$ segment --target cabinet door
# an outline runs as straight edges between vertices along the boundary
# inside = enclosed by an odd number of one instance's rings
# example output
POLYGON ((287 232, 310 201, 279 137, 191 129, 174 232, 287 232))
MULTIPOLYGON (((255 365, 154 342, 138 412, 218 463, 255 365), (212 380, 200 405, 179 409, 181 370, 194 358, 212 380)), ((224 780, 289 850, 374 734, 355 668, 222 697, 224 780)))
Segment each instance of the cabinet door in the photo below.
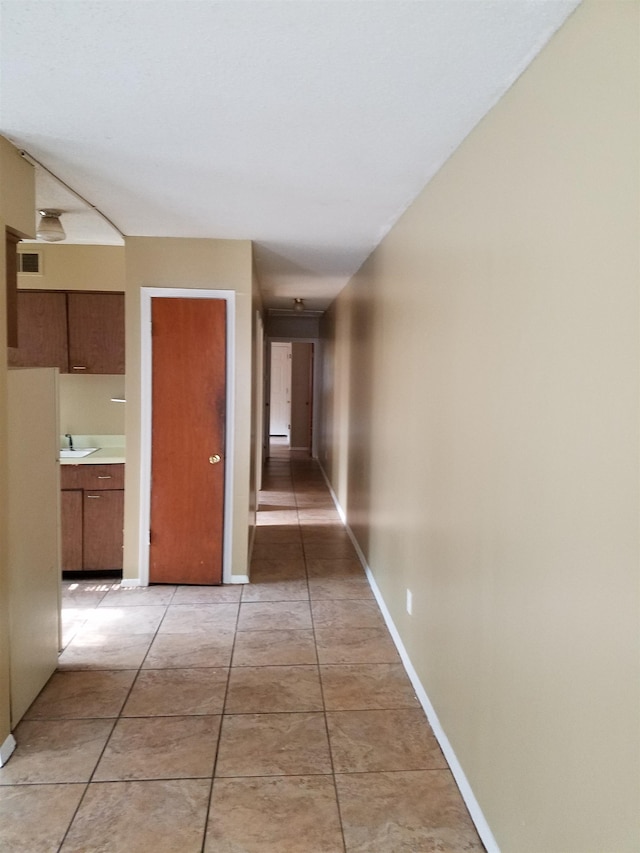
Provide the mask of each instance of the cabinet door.
POLYGON ((61 372, 68 372, 66 293, 58 291, 22 291, 17 292, 18 347, 9 349, 9 365, 13 367, 58 367, 61 372))
POLYGON ((83 492, 79 490, 61 490, 61 531, 62 571, 80 571, 83 567, 83 492))
POLYGON ((68 292, 69 356, 69 373, 123 374, 125 370, 124 347, 125 328, 124 323, 124 294, 118 293, 68 292))
POLYGON ((84 531, 83 556, 83 569, 88 570, 104 570, 123 569, 123 552, 124 490, 89 490, 84 492, 83 509, 84 531))

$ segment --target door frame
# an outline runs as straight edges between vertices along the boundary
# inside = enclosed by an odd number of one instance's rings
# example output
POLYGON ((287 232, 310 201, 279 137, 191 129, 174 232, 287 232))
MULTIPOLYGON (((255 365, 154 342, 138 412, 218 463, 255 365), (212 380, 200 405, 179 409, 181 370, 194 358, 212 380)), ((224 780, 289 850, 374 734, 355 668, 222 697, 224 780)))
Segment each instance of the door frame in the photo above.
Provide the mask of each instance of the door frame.
MULTIPOLYGON (((313 377, 312 400, 312 440, 310 452, 312 458, 317 459, 321 413, 320 400, 320 393, 322 373, 322 341, 318 338, 276 335, 278 336, 266 336, 266 351, 265 355, 267 363, 265 375, 270 377, 271 365, 271 343, 311 343, 313 347, 313 377)), ((269 457, 269 438, 270 428, 269 424, 270 412, 267 404, 270 389, 266 389, 264 400, 264 425, 265 459, 269 457)))
POLYGON ((222 583, 232 583, 231 567, 232 551, 234 430, 235 412, 235 291, 188 288, 172 288, 142 287, 140 291, 141 307, 141 386, 140 393, 141 415, 139 553, 139 585, 149 586, 149 539, 151 508, 152 374, 151 306, 153 298, 183 298, 224 300, 226 304, 226 404, 224 462, 225 467, 223 551, 222 583))

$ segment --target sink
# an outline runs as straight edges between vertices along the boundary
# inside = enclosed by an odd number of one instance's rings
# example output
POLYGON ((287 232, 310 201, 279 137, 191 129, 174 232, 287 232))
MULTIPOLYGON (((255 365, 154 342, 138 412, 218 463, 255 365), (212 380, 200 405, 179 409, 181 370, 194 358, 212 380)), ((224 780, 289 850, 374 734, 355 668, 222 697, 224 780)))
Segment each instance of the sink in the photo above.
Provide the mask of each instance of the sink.
POLYGON ((71 450, 67 448, 60 450, 59 455, 61 459, 77 458, 81 458, 85 457, 98 450, 99 448, 94 447, 90 448, 82 448, 71 450))

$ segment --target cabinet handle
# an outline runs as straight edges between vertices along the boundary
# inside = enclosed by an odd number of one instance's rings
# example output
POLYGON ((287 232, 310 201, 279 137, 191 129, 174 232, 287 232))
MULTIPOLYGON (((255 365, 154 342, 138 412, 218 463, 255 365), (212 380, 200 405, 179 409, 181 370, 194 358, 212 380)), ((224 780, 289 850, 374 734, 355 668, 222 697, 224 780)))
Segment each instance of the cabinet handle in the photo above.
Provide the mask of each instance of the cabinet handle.
POLYGON ((72 366, 72 369, 75 370, 85 370, 88 368, 85 366, 72 366))
POLYGON ((97 479, 111 479, 111 475, 99 475, 98 474, 97 479))
POLYGON ((102 496, 98 495, 86 495, 86 498, 91 499, 98 499, 102 496))

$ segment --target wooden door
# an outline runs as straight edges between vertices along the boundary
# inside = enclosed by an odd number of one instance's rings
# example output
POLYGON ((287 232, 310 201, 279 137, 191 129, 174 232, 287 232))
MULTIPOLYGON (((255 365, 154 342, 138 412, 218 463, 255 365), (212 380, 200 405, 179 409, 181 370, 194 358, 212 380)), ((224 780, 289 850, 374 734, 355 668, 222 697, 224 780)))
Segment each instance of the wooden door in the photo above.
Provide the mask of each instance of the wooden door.
POLYGON ((226 301, 217 299, 152 298, 152 413, 150 579, 151 583, 221 584, 222 578, 224 500, 226 392, 226 301))

